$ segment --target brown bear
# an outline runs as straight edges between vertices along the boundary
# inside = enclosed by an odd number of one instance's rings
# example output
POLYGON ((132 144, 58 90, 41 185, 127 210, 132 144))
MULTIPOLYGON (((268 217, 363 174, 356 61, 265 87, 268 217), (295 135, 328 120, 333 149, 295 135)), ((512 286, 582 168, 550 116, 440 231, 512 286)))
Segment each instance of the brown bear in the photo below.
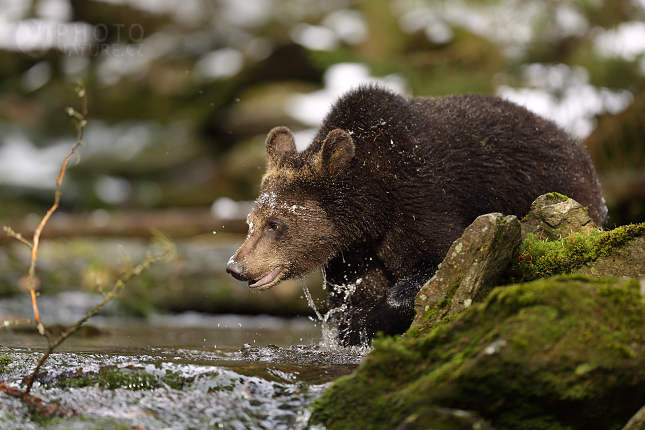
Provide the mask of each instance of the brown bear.
POLYGON ((286 127, 273 128, 266 139, 267 169, 261 184, 261 192, 247 220, 249 228, 246 240, 228 262, 227 271, 256 291, 271 288, 283 280, 301 277, 321 266, 328 290, 330 308, 339 308, 338 335, 342 345, 366 344, 378 331, 390 335, 404 332, 412 322, 414 297, 422 285, 431 277, 452 243, 478 215, 494 212, 524 216, 533 200, 543 193, 558 192, 571 197, 587 207, 590 215, 600 226, 607 212, 592 162, 582 146, 554 124, 513 103, 492 96, 470 95, 429 98, 405 98, 379 86, 367 85, 346 93, 332 106, 309 147, 298 153, 292 133, 286 127))

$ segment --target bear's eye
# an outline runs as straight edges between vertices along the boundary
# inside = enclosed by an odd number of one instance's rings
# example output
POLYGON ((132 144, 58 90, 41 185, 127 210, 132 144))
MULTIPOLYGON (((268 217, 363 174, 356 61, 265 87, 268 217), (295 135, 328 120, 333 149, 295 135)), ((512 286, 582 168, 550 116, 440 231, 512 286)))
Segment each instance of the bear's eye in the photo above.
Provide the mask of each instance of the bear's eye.
POLYGON ((267 221, 264 228, 266 233, 272 235, 270 236, 276 239, 283 234, 286 230, 286 224, 280 220, 273 219, 268 221, 267 221))
POLYGON ((276 222, 272 221, 268 221, 267 224, 267 228, 271 231, 278 231, 280 227, 280 225, 276 222))

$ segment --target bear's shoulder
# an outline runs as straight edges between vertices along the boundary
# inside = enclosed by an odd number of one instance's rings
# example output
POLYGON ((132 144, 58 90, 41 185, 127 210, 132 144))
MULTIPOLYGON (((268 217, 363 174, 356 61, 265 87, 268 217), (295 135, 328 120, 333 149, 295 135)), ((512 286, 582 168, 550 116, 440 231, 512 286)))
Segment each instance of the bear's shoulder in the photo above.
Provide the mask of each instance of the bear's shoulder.
POLYGON ((414 113, 410 104, 410 100, 389 89, 373 84, 360 86, 340 96, 332 106, 322 123, 313 141, 313 147, 316 151, 320 146, 330 131, 337 128, 344 130, 354 137, 365 136, 371 133, 398 127, 407 122, 414 113))

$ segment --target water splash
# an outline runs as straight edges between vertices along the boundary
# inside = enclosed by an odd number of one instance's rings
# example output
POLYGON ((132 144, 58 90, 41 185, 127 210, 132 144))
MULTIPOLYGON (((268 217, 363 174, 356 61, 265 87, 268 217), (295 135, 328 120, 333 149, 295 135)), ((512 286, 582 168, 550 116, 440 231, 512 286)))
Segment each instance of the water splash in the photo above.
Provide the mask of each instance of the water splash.
POLYGON ((322 322, 323 321, 323 317, 319 311, 318 311, 314 301, 308 288, 306 284, 303 279, 301 279, 301 283, 303 287, 304 293, 308 302, 308 304, 313 310, 318 318, 318 320, 322 322))
POLYGON ((328 284, 333 287, 335 291, 339 291, 343 293, 343 302, 340 306, 330 309, 323 314, 318 310, 309 290, 303 279, 301 281, 304 293, 309 305, 317 316, 317 320, 320 322, 322 331, 322 338, 319 345, 323 350, 330 351, 343 351, 352 354, 357 354, 363 356, 370 352, 371 348, 367 342, 357 346, 344 346, 339 343, 338 332, 338 324, 348 309, 347 304, 348 300, 356 290, 362 279, 359 279, 356 283, 344 285, 339 285, 328 283, 323 268, 323 289, 327 289, 328 284))

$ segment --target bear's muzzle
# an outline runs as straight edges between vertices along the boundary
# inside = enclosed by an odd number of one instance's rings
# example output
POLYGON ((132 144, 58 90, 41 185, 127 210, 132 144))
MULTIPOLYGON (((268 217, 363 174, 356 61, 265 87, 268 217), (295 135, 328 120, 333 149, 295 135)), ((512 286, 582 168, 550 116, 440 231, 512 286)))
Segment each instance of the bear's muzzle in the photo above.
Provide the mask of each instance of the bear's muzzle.
POLYGON ((246 271, 244 265, 238 261, 234 260, 235 259, 230 259, 227 264, 226 268, 226 272, 232 275, 235 279, 246 282, 248 280, 246 276, 246 271))

